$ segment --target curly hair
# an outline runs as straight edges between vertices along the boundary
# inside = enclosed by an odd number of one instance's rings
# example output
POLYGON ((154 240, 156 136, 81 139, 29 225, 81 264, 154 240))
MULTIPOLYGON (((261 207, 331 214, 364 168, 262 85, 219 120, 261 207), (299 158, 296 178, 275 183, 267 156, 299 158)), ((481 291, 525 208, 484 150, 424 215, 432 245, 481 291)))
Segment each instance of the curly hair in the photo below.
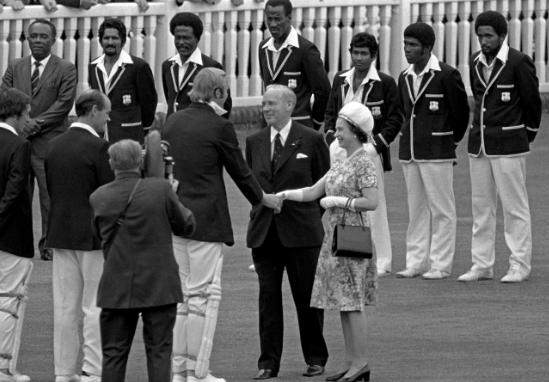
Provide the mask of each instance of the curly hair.
POLYGON ((196 14, 189 12, 180 12, 175 15, 170 21, 170 31, 173 36, 174 34, 175 28, 179 26, 183 26, 192 28, 194 35, 196 39, 200 40, 201 36, 203 32, 203 25, 202 21, 196 14))
POLYGON ((123 22, 119 19, 115 18, 108 18, 100 25, 98 33, 100 42, 102 40, 106 29, 114 29, 118 30, 119 36, 121 39, 122 45, 126 45, 125 44, 127 37, 127 31, 126 27, 123 22))
POLYGON ((508 32, 508 27, 507 22, 504 16, 498 12, 489 10, 481 13, 478 15, 475 21, 475 32, 477 32, 478 28, 482 26, 488 26, 492 27, 498 36, 506 36, 508 32))

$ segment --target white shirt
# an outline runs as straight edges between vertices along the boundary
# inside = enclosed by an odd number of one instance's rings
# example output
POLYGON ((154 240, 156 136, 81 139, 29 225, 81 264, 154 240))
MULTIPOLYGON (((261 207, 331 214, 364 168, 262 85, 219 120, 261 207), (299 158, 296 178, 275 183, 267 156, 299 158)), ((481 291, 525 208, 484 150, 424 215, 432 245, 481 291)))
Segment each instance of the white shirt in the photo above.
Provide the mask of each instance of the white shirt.
POLYGON ((77 128, 81 128, 86 130, 93 134, 94 136, 99 137, 98 133, 90 126, 86 124, 79 122, 73 122, 69 128, 69 129, 72 128, 76 127, 77 128))
POLYGON ((105 85, 105 90, 109 88, 111 84, 110 83, 118 69, 120 67, 124 64, 133 64, 133 60, 129 54, 123 50, 122 50, 118 59, 112 68, 110 74, 107 74, 107 71, 105 67, 105 53, 91 63, 97 64, 97 68, 103 73, 103 81, 105 85))
POLYGON ((479 54, 476 59, 483 64, 483 74, 485 82, 488 83, 495 65, 496 60, 499 59, 504 65, 508 59, 509 45, 504 41, 496 57, 492 60, 491 64, 488 64, 488 61, 484 53, 479 54))
POLYGON ((271 128, 271 158, 273 157, 274 153, 274 149, 275 139, 277 134, 280 134, 281 138, 282 147, 284 147, 286 141, 291 128, 292 120, 291 118, 286 125, 279 131, 277 131, 272 125, 271 128))
MULTIPOLYGON (((39 77, 41 77, 45 68, 51 57, 51 54, 44 58, 43 60, 39 61, 41 65, 39 67, 39 77)), ((31 78, 35 68, 35 62, 37 61, 31 54, 31 78)))
POLYGON ((418 75, 416 75, 415 70, 414 64, 411 64, 409 68, 405 71, 405 75, 411 75, 413 80, 413 87, 414 95, 417 96, 422 81, 425 74, 431 70, 440 71, 441 69, 439 63, 439 61, 435 55, 431 53, 430 59, 425 67, 422 72, 418 75))
POLYGON ((273 66, 272 71, 276 67, 281 51, 289 46, 293 46, 299 49, 299 44, 298 35, 297 31, 292 26, 290 31, 286 39, 279 49, 277 50, 274 44, 275 42, 274 38, 272 37, 268 40, 266 44, 264 44, 262 48, 265 48, 273 52, 273 66))
POLYGON ((347 72, 341 75, 341 77, 345 77, 345 83, 349 84, 349 89, 346 94, 345 100, 343 102, 343 106, 350 102, 354 101, 362 103, 363 94, 365 85, 371 80, 381 81, 378 73, 375 67, 375 61, 373 61, 368 72, 366 76, 357 90, 353 92, 353 84, 355 72, 355 68, 353 68, 347 72))
POLYGON ((181 55, 177 54, 168 60, 173 61, 177 63, 179 67, 178 76, 178 82, 179 86, 181 86, 184 76, 191 62, 203 66, 202 55, 200 49, 197 47, 189 57, 184 64, 181 60, 181 55))
POLYGON ((2 128, 7 130, 11 132, 16 135, 18 135, 17 131, 11 126, 6 123, 2 122, 0 122, 0 128, 2 128))

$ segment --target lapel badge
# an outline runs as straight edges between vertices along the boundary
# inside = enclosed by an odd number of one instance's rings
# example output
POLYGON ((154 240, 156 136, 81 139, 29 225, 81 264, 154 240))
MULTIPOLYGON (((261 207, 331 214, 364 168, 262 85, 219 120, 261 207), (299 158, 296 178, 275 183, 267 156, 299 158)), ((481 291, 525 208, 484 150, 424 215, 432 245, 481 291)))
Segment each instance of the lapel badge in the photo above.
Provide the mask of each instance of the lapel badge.
POLYGON ((433 112, 435 112, 439 110, 439 102, 437 101, 430 101, 429 109, 433 112))
POLYGON ((371 113, 373 117, 377 117, 381 116, 381 108, 378 106, 373 106, 371 109, 371 113))
POLYGON ((502 92, 501 98, 502 102, 509 102, 511 99, 510 92, 502 92))
POLYGON ((291 89, 295 89, 297 86, 297 80, 295 79, 289 79, 288 82, 288 87, 291 89))
POLYGON ((131 95, 127 94, 128 95, 123 95, 123 104, 126 105, 126 106, 131 104, 131 95))

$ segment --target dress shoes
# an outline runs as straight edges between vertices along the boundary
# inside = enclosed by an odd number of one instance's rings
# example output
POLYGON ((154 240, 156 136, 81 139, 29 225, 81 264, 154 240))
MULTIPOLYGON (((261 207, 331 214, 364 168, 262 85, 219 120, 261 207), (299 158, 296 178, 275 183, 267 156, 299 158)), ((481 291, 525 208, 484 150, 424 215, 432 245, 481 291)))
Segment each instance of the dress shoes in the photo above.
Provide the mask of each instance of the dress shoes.
POLYGON ((344 376, 348 371, 347 369, 346 371, 335 374, 326 378, 325 380, 329 382, 338 381, 344 377, 344 376))
POLYGON ((195 376, 187 376, 187 382, 226 382, 226 380, 222 378, 218 378, 212 375, 208 372, 208 374, 203 378, 198 378, 195 376))
POLYGON ((265 379, 276 378, 278 374, 278 371, 276 371, 269 369, 260 369, 258 373, 253 379, 256 380, 261 380, 265 379))
POLYGON ((458 281, 463 282, 469 282, 487 280, 492 280, 493 276, 492 271, 482 271, 470 270, 458 278, 458 281))
POLYGON ((422 278, 426 280, 440 280, 449 277, 450 275, 449 273, 441 271, 437 269, 431 269, 431 270, 427 272, 422 275, 422 278))
POLYGON ((31 379, 27 376, 16 372, 12 374, 8 372, 0 372, 0 382, 29 382, 31 379))
POLYGON ((503 283, 519 283, 527 280, 528 276, 523 275, 517 271, 511 270, 501 279, 502 284, 503 283))
POLYGON ((420 271, 414 268, 407 268, 402 271, 396 273, 396 277, 399 278, 413 278, 421 275, 420 271))
POLYGON ((304 373, 303 372, 303 376, 310 377, 322 375, 324 373, 325 369, 323 366, 311 364, 309 365, 308 365, 304 373))
POLYGON ((342 381, 346 382, 365 381, 369 381, 370 379, 370 372, 371 370, 368 364, 363 367, 358 372, 351 376, 346 378, 343 378, 342 381))
POLYGON ((78 375, 74 375, 60 375, 56 376, 55 382, 80 382, 80 378, 78 375))

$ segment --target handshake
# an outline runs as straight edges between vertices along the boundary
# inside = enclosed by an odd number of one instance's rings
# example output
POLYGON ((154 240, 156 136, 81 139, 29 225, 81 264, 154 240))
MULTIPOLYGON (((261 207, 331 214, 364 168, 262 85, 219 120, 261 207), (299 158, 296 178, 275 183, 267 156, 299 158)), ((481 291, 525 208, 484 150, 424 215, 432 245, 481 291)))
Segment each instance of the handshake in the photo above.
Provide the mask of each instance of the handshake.
MULTIPOLYGON (((275 194, 264 194, 263 197, 262 204, 268 208, 273 209, 275 214, 280 213, 284 200, 289 200, 298 202, 307 201, 309 200, 304 200, 304 193, 302 189, 298 189, 296 190, 290 190, 279 192, 275 194)), ((336 196, 326 196, 320 200, 320 205, 325 209, 336 207, 347 208, 354 210, 354 199, 351 204, 347 207, 348 197, 336 196)))

